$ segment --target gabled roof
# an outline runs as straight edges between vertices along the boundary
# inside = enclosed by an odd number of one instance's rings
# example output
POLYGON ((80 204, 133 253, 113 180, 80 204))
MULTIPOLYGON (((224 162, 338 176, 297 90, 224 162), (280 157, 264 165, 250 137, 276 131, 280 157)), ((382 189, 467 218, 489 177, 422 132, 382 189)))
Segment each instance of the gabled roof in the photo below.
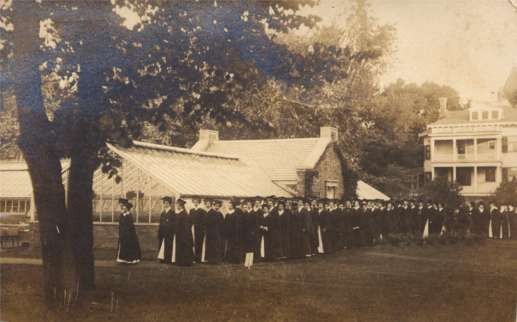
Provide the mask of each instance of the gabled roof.
POLYGON ((356 194, 357 194, 357 198, 361 200, 391 200, 388 196, 376 189, 361 180, 360 179, 357 183, 356 194))
POLYGON ((262 169, 275 181, 297 181, 296 169, 311 169, 315 167, 328 145, 332 142, 330 138, 324 137, 318 137, 316 138, 273 139, 271 140, 216 140, 207 145, 200 141, 191 149, 195 151, 202 149, 206 152, 237 156, 249 164, 254 164, 262 169))
POLYGON ((467 123, 470 124, 498 123, 511 122, 517 122, 517 108, 511 107, 508 103, 496 102, 485 102, 480 101, 476 102, 472 102, 472 106, 471 109, 476 110, 485 110, 501 109, 503 114, 501 120, 486 120, 470 121, 470 110, 468 109, 461 110, 455 111, 447 111, 445 117, 438 120, 430 125, 461 124, 467 123))
POLYGON ((134 142, 133 147, 125 148, 108 145, 111 150, 133 165, 152 176, 171 189, 174 193, 184 196, 240 197, 268 196, 272 195, 288 197, 292 195, 277 185, 258 167, 248 164, 237 158, 220 154, 197 152, 186 149, 164 146, 140 142, 134 142))
POLYGON ((0 198, 32 198, 32 186, 26 163, 24 162, 14 162, 8 161, 6 162, 0 162, 0 198))

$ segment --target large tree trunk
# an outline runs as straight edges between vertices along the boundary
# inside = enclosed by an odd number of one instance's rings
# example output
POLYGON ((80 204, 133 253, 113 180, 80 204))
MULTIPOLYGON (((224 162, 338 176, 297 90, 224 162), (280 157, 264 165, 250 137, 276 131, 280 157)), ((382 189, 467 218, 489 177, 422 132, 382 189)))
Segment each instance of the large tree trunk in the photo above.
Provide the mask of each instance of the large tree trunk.
POLYGON ((68 206, 71 225, 73 232, 75 259, 78 265, 79 283, 79 294, 83 295, 95 288, 95 274, 93 244, 93 211, 92 207, 93 193, 93 174, 98 165, 98 160, 97 156, 99 149, 103 144, 103 139, 97 125, 98 119, 106 108, 102 86, 105 81, 106 62, 103 60, 105 52, 104 47, 112 41, 109 37, 106 20, 112 12, 112 3, 108 0, 95 1, 94 8, 88 2, 78 3, 79 9, 85 14, 68 26, 75 36, 82 41, 82 45, 75 50, 81 64, 77 96, 79 104, 79 108, 72 138, 71 163, 68 187, 68 206))
POLYGON ((56 296, 62 295, 63 281, 63 264, 65 245, 65 240, 64 236, 66 224, 65 194, 61 176, 61 166, 59 157, 53 148, 55 139, 51 126, 44 109, 41 88, 41 78, 39 67, 41 57, 39 33, 39 20, 37 14, 37 7, 33 1, 13 1, 13 8, 15 75, 15 91, 20 130, 19 146, 27 163, 33 187, 35 203, 39 220, 41 247, 44 271, 44 285, 45 297, 48 304, 54 303, 56 296))
POLYGON ((82 141, 78 140, 72 151, 70 170, 68 180, 68 210, 74 243, 74 256, 77 264, 77 268, 79 287, 79 295, 83 295, 87 292, 95 289, 95 275, 93 245, 93 220, 92 215, 93 211, 92 207, 93 193, 93 175, 97 165, 96 160, 96 150, 88 145, 88 135, 84 135, 82 141))

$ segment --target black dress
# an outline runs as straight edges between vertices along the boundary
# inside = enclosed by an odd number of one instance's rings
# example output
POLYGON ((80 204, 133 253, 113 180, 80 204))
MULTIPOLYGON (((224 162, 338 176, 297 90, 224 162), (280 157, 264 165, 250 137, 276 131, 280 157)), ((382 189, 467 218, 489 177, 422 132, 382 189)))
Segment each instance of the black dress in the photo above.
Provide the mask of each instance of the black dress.
POLYGON ((126 263, 138 263, 141 258, 141 252, 138 239, 135 228, 133 219, 131 213, 128 212, 119 216, 119 236, 117 258, 117 262, 126 263))
POLYGON ((191 266, 194 259, 193 248, 193 238, 191 229, 192 225, 190 219, 185 210, 184 210, 175 215, 175 219, 174 232, 176 246, 175 261, 176 265, 183 266, 191 266))
POLYGON ((223 228, 224 220, 222 213, 213 209, 208 211, 206 219, 206 229, 205 227, 206 234, 204 246, 205 246, 205 260, 209 263, 216 264, 221 262, 223 253, 223 241, 221 233, 223 228))
POLYGON ((258 252, 259 258, 266 260, 272 260, 276 258, 276 252, 275 241, 277 233, 276 230, 277 230, 278 216, 274 213, 267 213, 267 214, 260 212, 257 216, 258 220, 257 224, 258 230, 258 252))
POLYGON ((170 209, 161 213, 158 231, 158 258, 165 263, 172 263, 172 247, 173 236, 174 214, 172 209, 170 209))
POLYGON ((290 211, 286 210, 280 211, 273 211, 277 217, 277 228, 275 232, 275 242, 276 254, 278 258, 286 258, 289 254, 289 250, 290 234, 289 236, 290 228, 289 230, 291 216, 290 211))
POLYGON ((258 248, 257 246, 258 240, 258 228, 259 224, 260 216, 262 216, 262 211, 259 209, 255 209, 248 212, 244 212, 242 216, 242 236, 243 250, 246 254, 251 252, 256 253, 258 248))
POLYGON ((244 230, 243 214, 240 209, 235 209, 235 211, 227 213, 224 219, 224 232, 223 232, 226 248, 225 256, 225 260, 232 263, 239 263, 243 262, 244 255, 243 246, 243 228, 244 230))
POLYGON ((190 216, 194 229, 194 243, 195 257, 197 262, 201 262, 201 257, 203 244, 203 240, 205 236, 205 224, 207 212, 203 209, 199 208, 195 208, 190 210, 190 216))

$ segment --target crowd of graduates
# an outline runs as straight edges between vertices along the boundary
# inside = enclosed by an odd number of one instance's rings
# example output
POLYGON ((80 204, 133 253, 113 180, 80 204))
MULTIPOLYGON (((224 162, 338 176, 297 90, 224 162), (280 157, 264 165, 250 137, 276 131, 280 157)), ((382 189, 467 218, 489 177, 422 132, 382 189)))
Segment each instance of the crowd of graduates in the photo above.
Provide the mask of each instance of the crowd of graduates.
MULTIPOLYGON (((180 199, 175 202, 171 197, 163 197, 164 210, 161 215, 158 231, 158 259, 163 263, 187 266, 197 263, 217 264, 223 262, 244 264, 249 269, 256 260, 270 261, 284 259, 297 259, 335 252, 339 250, 387 243, 393 245, 427 244, 437 242, 453 242, 463 239, 517 239, 517 208, 510 204, 498 206, 494 203, 467 203, 458 207, 448 207, 439 202, 406 200, 397 202, 376 200, 372 201, 315 199, 256 198, 230 201, 224 214, 221 210, 222 202, 218 200, 208 200, 193 199, 193 207, 187 210, 185 201, 180 199)), ((120 217, 118 263, 137 263, 140 259, 138 240, 130 215, 131 204, 123 198, 120 202, 123 212, 120 217)))

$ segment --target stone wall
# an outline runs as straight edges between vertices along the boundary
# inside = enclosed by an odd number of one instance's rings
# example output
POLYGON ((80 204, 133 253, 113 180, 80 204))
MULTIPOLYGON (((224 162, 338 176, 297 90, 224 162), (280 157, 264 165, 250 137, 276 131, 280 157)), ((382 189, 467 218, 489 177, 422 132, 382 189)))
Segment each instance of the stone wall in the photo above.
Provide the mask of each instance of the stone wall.
POLYGON ((321 197, 321 198, 325 197, 326 182, 329 181, 337 183, 336 190, 336 198, 341 199, 344 193, 343 172, 341 161, 335 146, 334 144, 330 144, 322 156, 315 168, 317 175, 313 177, 312 186, 312 192, 313 196, 321 197))

